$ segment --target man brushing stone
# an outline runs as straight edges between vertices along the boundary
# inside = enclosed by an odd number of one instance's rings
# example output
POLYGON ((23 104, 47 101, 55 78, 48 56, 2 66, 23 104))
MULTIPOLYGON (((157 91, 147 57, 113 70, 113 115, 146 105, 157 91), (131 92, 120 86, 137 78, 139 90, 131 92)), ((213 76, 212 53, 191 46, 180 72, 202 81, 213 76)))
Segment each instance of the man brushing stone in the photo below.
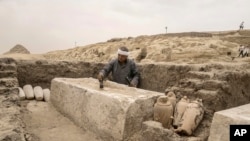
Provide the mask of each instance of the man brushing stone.
POLYGON ((120 47, 117 52, 118 56, 119 57, 109 62, 99 73, 97 77, 101 82, 105 77, 107 77, 108 76, 111 71, 112 73, 112 81, 122 84, 128 85, 133 87, 137 87, 139 82, 140 77, 140 73, 139 73, 135 63, 133 60, 129 59, 128 60, 129 53, 128 48, 123 46, 124 47, 120 47))

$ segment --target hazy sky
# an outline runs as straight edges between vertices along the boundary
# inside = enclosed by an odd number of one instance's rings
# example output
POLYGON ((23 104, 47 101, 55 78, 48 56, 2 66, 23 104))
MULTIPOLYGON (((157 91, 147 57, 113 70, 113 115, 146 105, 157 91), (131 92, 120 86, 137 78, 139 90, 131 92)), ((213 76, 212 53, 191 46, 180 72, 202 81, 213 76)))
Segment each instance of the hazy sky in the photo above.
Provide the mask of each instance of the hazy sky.
POLYGON ((0 53, 6 52, 16 44, 22 44, 33 53, 43 53, 54 50, 67 49, 75 46, 75 41, 77 46, 81 46, 98 42, 103 42, 115 37, 123 37, 158 34, 166 32, 165 26, 168 26, 168 32, 209 31, 233 30, 238 29, 240 22, 245 21, 244 27, 249 29, 250 25, 250 0, 87 0, 0 0, 0 53))

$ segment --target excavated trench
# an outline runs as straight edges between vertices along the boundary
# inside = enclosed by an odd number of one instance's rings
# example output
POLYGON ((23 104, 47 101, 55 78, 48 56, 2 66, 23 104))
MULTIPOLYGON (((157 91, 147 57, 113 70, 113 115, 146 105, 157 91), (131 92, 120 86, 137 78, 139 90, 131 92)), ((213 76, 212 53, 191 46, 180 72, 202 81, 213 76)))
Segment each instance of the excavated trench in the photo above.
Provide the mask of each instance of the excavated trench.
MULTIPOLYGON (((193 134, 196 140, 207 140, 212 119, 214 112, 249 103, 250 97, 250 83, 247 82, 250 79, 249 64, 175 64, 164 63, 160 64, 138 64, 139 70, 141 73, 141 80, 140 88, 143 89, 164 93, 166 88, 173 91, 176 95, 178 100, 185 95, 191 99, 202 98, 205 109, 205 113, 204 118, 201 123, 193 134)), ((1 94, 2 105, 1 108, 17 107, 10 115, 11 115, 7 121, 13 126, 14 134, 7 134, 7 132, 0 132, 1 139, 17 140, 21 138, 24 140, 49 140, 54 139, 55 141, 64 140, 80 140, 84 139, 93 140, 102 140, 92 133, 82 130, 76 126, 68 119, 62 116, 54 109, 45 102, 27 101, 20 101, 14 96, 15 91, 11 91, 12 95, 5 92, 1 94), (18 137, 19 134, 24 136, 18 137)), ((24 60, 10 61, 1 60, 1 71, 5 71, 4 66, 8 66, 5 64, 17 64, 13 71, 17 71, 12 75, 8 74, 5 78, 10 78, 8 77, 17 78, 18 82, 14 87, 18 85, 22 87, 26 84, 30 84, 33 86, 40 86, 43 88, 50 88, 51 80, 57 77, 76 78, 95 77, 104 64, 100 63, 77 62, 57 61, 46 61, 46 60, 30 61, 24 60)), ((182 140, 190 140, 186 137, 183 137, 182 140)), ((5 113, 2 113, 0 118, 4 118, 2 115, 5 113)), ((8 130, 3 127, 3 131, 8 130)))

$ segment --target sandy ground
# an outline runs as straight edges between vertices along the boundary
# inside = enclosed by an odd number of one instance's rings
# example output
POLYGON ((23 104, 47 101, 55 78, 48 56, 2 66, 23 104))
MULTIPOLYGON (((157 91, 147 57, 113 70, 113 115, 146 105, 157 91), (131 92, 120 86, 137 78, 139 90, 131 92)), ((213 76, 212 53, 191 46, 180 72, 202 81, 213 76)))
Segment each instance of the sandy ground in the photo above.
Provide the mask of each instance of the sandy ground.
POLYGON ((67 118, 62 115, 50 104, 45 102, 29 101, 23 101, 21 102, 22 108, 22 119, 25 125, 25 129, 31 138, 32 141, 84 141, 82 140, 91 141, 101 141, 94 134, 84 130, 78 127, 72 122, 67 118))
POLYGON ((4 58, 8 57, 13 58, 17 60, 42 60, 47 59, 41 54, 25 54, 16 53, 12 54, 4 54, 0 55, 0 58, 4 58))

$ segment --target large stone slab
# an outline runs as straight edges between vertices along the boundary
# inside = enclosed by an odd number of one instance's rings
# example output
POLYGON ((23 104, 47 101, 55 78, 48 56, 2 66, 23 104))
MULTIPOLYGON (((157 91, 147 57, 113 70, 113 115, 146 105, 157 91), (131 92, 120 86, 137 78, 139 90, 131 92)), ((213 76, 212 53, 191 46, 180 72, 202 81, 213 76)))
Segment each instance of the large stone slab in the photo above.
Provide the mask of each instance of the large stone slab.
POLYGON ((246 104, 246 105, 241 106, 225 110, 217 112, 214 115, 210 131, 210 135, 208 141, 229 141, 229 139, 230 125, 239 124, 239 125, 244 124, 250 124, 250 113, 249 108, 250 110, 250 104, 246 104))
POLYGON ((104 83, 104 89, 100 89, 98 80, 91 78, 72 79, 70 78, 56 78, 52 80, 51 89, 51 102, 59 111, 72 120, 79 126, 83 128, 91 131, 95 133, 102 138, 102 140, 110 141, 115 140, 115 141, 124 140, 138 140, 136 139, 138 136, 142 126, 142 122, 153 119, 153 106, 158 96, 163 95, 163 93, 161 93, 134 88, 108 81, 104 83))

